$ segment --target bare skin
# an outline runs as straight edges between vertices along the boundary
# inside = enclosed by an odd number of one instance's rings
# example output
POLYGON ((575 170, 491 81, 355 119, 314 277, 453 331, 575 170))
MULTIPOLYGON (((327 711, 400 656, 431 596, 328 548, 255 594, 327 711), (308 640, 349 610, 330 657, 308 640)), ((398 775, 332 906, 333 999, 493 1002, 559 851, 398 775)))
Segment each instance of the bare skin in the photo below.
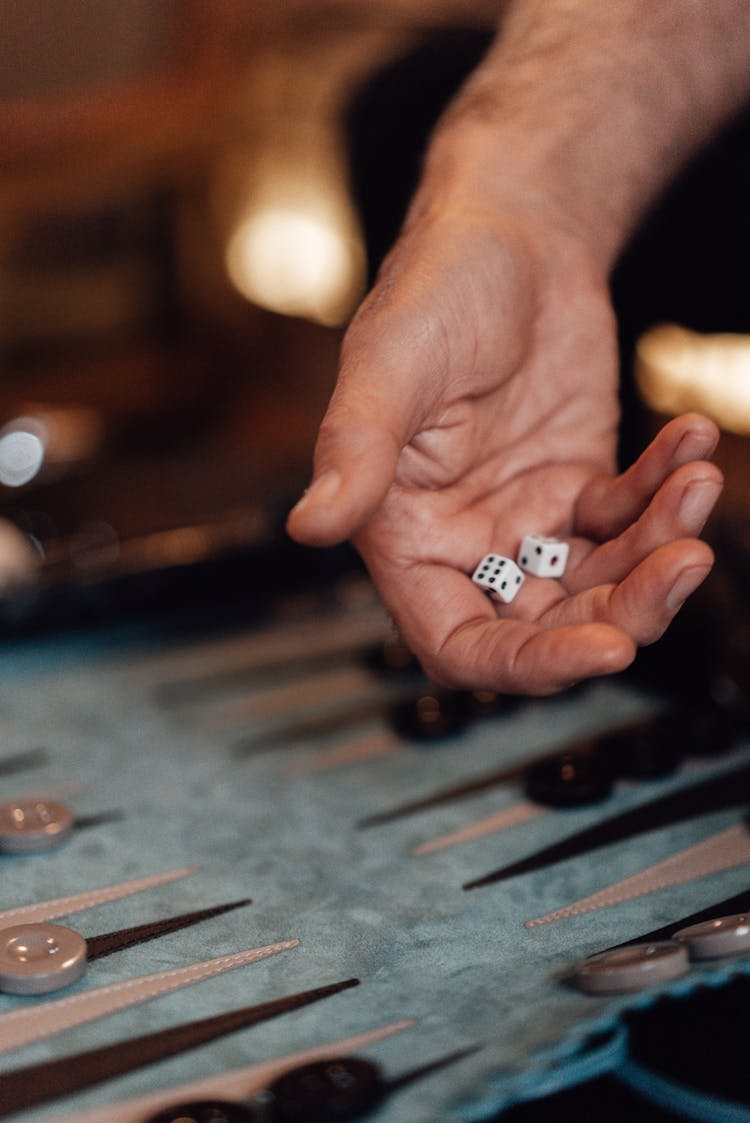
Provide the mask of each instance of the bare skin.
MULTIPOLYGON (((639 71, 628 52, 626 74, 598 115, 580 95, 581 75, 602 39, 602 8, 611 14, 613 36, 644 34, 646 55, 664 30, 664 7, 683 22, 728 19, 740 0, 726 0, 711 11, 688 0, 669 0, 649 27, 653 7, 638 0, 613 0, 611 8, 582 0, 518 0, 506 36, 468 85, 434 139, 425 174, 402 233, 345 338, 339 379, 316 446, 313 484, 288 519, 292 537, 317 546, 353 537, 398 628, 432 677, 445 684, 541 694, 627 667, 639 645, 654 642, 712 567, 712 550, 698 537, 721 491, 721 473, 708 461, 719 437, 713 422, 693 414, 670 421, 627 473, 614 474, 618 416, 615 325, 607 287, 608 270, 638 216, 668 174, 723 120, 738 95, 741 54, 720 80, 703 59, 656 123, 650 98, 642 108, 644 141, 639 145, 637 115, 639 71), (522 535, 533 531, 571 541, 569 565, 561 582, 528 577, 513 604, 499 607, 472 584, 469 576, 481 556, 492 551, 514 557, 522 535), (534 83, 534 59, 543 60, 554 97, 548 105, 534 83), (691 97, 710 104, 697 136, 691 97), (617 122, 628 129, 629 145, 611 143, 617 122), (566 105, 566 76, 577 61, 574 88, 566 105), (655 171, 647 157, 655 145, 665 167, 655 171), (582 194, 582 164, 592 169, 582 194), (495 103, 506 106, 502 121, 494 116, 495 103)), ((689 27, 682 48, 690 56, 689 27)))

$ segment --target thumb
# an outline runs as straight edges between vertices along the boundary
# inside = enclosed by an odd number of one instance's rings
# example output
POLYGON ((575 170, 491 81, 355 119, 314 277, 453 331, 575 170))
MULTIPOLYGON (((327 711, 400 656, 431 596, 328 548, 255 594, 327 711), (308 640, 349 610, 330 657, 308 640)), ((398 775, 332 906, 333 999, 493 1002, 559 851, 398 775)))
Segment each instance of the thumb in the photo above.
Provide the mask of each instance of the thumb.
POLYGON ((350 403, 340 399, 331 404, 322 425, 315 451, 315 470, 309 487, 288 516, 287 531, 297 541, 314 546, 329 546, 350 538, 380 507, 395 477, 402 441, 384 401, 357 401, 350 403))
POLYGON ((441 350, 436 353, 434 335, 442 340, 442 333, 428 330, 430 319, 424 312, 422 286, 410 283, 408 273, 396 268, 396 276, 385 275, 369 295, 350 326, 343 341, 340 372, 334 394, 322 424, 315 449, 313 479, 304 496, 288 516, 287 528, 292 538, 309 545, 330 546, 353 536, 378 511, 395 479, 400 453, 422 426, 433 405, 442 379, 434 375, 445 364, 441 350))

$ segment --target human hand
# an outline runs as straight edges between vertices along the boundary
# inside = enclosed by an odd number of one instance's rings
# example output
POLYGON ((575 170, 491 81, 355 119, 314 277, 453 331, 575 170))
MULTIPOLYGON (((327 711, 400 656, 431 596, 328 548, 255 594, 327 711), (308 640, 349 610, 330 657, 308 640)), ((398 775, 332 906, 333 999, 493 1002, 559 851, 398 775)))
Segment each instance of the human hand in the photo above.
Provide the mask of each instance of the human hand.
POLYGON ((668 423, 633 467, 619 477, 614 472, 618 420, 615 328, 605 280, 578 240, 520 207, 494 212, 418 207, 346 337, 339 380, 316 447, 314 483, 288 520, 293 538, 321 546, 352 536, 398 628, 431 677, 445 685, 537 694, 552 693, 579 679, 619 671, 633 659, 637 646, 655 641, 711 568, 712 552, 697 537, 722 488, 719 470, 705 461, 719 438, 714 424, 692 414, 668 423), (508 606, 490 601, 469 579, 478 560, 490 551, 514 557, 522 535, 534 532, 569 540, 569 563, 562 581, 528 577, 515 600, 508 606))

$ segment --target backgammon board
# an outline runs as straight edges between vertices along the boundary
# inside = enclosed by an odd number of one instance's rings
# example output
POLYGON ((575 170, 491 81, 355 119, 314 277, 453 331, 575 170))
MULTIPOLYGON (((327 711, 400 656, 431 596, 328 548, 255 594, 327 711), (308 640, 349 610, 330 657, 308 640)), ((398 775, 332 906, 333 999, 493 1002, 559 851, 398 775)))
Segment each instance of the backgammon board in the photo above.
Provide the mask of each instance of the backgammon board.
POLYGON ((677 921, 744 891, 750 878, 740 798, 535 870, 465 888, 486 875, 605 819, 738 770, 750 760, 741 730, 722 754, 692 754, 661 777, 618 780, 606 800, 556 810, 529 800, 523 785, 530 761, 662 714, 665 701, 624 678, 601 680, 554 699, 462 701, 461 729, 440 726, 427 684, 414 668, 384 670, 379 654, 390 639, 390 625, 365 579, 345 576, 326 594, 281 597, 256 619, 196 635, 174 635, 139 625, 9 641, 0 658, 1 801, 61 803, 73 809, 73 831, 60 845, 0 855, 2 927, 27 916, 23 907, 75 896, 52 913, 87 939, 250 897, 252 901, 90 962, 82 978, 52 994, 0 994, 0 1110, 19 1123, 146 1123, 161 1107, 206 1097, 247 1101, 286 1070, 318 1058, 355 1056, 377 1064, 387 1090, 367 1117, 378 1123, 457 1123, 485 1119, 613 1067, 623 1012, 748 971, 742 955, 692 965, 688 973, 625 995, 588 995, 570 981, 582 958, 677 921), (175 1026, 340 983, 334 992, 147 1065, 59 1096, 43 1063, 62 1060, 69 1073, 86 1074, 88 1051, 160 1034, 175 1026), (141 890, 107 900, 107 889, 144 880, 141 890), (105 1006, 87 1011, 76 1003, 95 990, 105 1006), (422 807, 409 805, 446 790, 449 794, 422 807), (23 1099, 44 1086, 43 1104, 23 1099), (627 878, 625 889, 591 897, 627 878), (633 876, 656 868, 649 884, 633 876))

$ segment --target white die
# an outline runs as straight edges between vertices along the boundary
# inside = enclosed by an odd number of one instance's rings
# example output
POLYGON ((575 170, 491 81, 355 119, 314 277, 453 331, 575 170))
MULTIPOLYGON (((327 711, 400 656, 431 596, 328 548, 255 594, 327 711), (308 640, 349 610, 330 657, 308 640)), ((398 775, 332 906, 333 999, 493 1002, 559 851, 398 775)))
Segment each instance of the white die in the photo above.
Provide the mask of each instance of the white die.
POLYGON ((540 535, 532 534, 524 537, 519 550, 517 560, 520 567, 527 572, 539 577, 557 578, 562 576, 566 566, 569 548, 568 544, 557 539, 540 535))
POLYGON ((488 554, 480 561, 472 577, 472 581, 489 594, 505 603, 509 603, 514 599, 524 580, 524 576, 516 564, 510 559, 500 555, 488 554))

